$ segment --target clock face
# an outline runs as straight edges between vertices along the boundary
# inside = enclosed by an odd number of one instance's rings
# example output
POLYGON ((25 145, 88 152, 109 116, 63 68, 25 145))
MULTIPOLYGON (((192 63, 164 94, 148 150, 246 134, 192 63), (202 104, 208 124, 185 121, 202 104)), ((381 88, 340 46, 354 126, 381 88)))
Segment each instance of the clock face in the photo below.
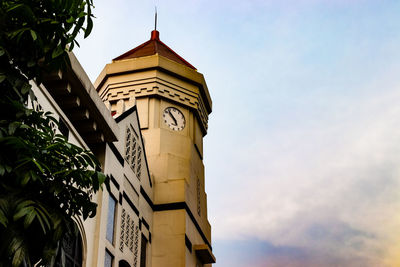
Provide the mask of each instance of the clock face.
POLYGON ((171 107, 169 107, 165 109, 163 113, 163 117, 164 121, 172 130, 179 131, 183 130, 185 126, 185 118, 181 111, 180 112, 177 108, 171 107))

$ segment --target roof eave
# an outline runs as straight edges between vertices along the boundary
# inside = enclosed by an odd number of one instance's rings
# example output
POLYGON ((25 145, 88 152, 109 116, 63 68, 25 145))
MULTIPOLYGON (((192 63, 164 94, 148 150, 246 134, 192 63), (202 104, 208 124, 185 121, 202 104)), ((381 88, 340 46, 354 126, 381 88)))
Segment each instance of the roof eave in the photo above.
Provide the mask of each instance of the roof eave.
POLYGON ((129 73, 143 71, 149 69, 158 69, 162 70, 187 81, 200 87, 200 93, 204 99, 207 110, 210 114, 212 111, 212 102, 206 82, 203 75, 197 71, 160 55, 155 55, 137 58, 133 58, 117 61, 106 65, 94 83, 97 91, 101 88, 104 83, 109 76, 119 75, 125 73, 129 73))

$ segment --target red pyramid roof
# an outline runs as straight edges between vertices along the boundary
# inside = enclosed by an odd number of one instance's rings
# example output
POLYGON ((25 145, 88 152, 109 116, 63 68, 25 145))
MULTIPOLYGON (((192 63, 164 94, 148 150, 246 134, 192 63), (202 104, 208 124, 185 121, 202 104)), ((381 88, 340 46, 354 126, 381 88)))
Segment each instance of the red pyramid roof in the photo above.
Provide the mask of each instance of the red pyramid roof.
POLYGON ((195 70, 196 68, 176 53, 159 39, 159 33, 156 29, 151 32, 151 39, 135 48, 113 59, 115 61, 126 59, 136 58, 158 54, 176 62, 182 64, 195 70))

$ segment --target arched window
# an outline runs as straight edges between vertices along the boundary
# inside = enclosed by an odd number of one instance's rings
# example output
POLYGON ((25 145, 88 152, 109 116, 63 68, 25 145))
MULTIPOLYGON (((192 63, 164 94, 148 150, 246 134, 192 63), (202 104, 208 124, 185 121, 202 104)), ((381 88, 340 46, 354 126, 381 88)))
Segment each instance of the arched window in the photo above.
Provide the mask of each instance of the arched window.
POLYGON ((120 260, 119 263, 119 267, 130 267, 129 263, 128 262, 124 260, 120 260))
POLYGON ((60 267, 82 267, 82 239, 80 233, 75 234, 67 234, 63 239, 57 255, 55 266, 60 267))

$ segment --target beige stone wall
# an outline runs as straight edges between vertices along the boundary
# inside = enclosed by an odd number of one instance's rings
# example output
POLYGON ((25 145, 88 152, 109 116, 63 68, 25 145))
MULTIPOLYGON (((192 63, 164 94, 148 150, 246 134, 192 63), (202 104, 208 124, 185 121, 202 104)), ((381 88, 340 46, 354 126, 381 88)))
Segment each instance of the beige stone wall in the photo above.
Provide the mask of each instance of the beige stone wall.
MULTIPOLYGON (((141 240, 143 234, 147 240, 151 240, 153 217, 152 209, 140 192, 141 188, 146 191, 148 195, 152 195, 152 188, 150 185, 150 177, 147 169, 144 151, 142 149, 141 160, 141 172, 140 177, 137 172, 137 168, 133 169, 129 162, 125 159, 126 137, 127 127, 134 131, 130 133, 135 136, 137 147, 143 147, 136 110, 118 123, 120 130, 120 137, 119 141, 114 143, 115 147, 123 158, 123 167, 112 150, 108 145, 106 151, 106 164, 104 170, 106 174, 112 175, 116 182, 111 182, 111 192, 117 201, 115 228, 115 238, 113 244, 106 240, 105 235, 107 224, 108 192, 103 192, 103 199, 104 203, 102 211, 100 228, 99 257, 98 266, 104 265, 104 254, 106 248, 113 254, 115 264, 122 260, 124 260, 132 266, 140 266, 141 240)), ((147 251, 147 266, 151 266, 151 260, 152 242, 148 242, 147 251)))
POLYGON ((173 210, 175 211, 154 212, 154 237, 152 258, 153 262, 153 266, 163 266, 167 267, 169 266, 182 267, 187 266, 185 260, 185 210, 173 210))
POLYGON ((207 199, 204 187, 203 142, 203 137, 206 133, 208 119, 211 103, 203 76, 197 72, 173 62, 163 61, 162 65, 158 60, 163 57, 155 56, 129 60, 108 64, 96 82, 99 94, 112 111, 116 111, 117 115, 136 103, 142 133, 145 140, 146 153, 151 176, 154 182, 152 201, 156 207, 153 216, 152 266, 168 267, 185 266, 199 266, 199 261, 194 250, 190 251, 185 244, 185 235, 193 245, 211 243, 211 227, 207 218, 207 199), (173 107, 177 109, 184 115, 186 123, 185 128, 180 131, 171 130, 162 118, 163 112, 167 107, 173 107), (141 70, 145 66, 150 65, 155 67, 163 65, 162 69, 157 68, 141 70), (176 75, 164 71, 163 69, 175 70, 176 75))

